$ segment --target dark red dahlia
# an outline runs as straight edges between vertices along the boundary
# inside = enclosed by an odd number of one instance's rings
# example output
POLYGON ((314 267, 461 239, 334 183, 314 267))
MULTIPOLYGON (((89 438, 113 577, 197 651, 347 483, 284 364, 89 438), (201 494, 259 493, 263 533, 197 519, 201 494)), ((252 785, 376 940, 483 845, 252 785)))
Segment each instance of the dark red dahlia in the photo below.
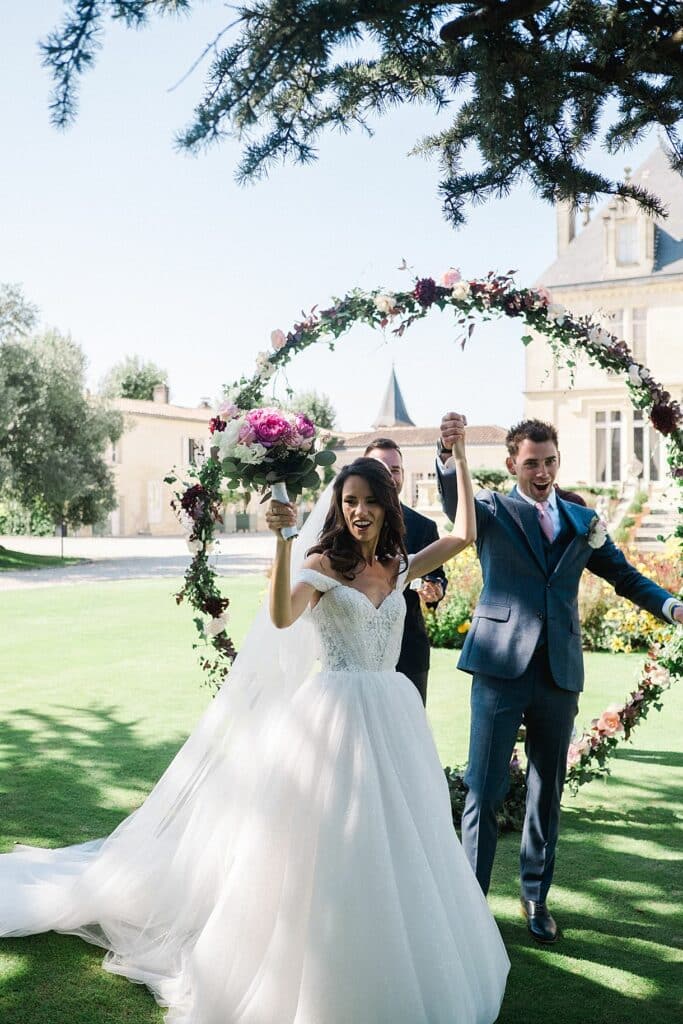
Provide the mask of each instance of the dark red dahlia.
POLYGON ((180 500, 181 506, 186 513, 193 518, 196 518, 203 508, 204 500, 204 488, 199 483, 189 488, 183 495, 180 500))
POLYGON ((666 403, 661 402, 654 405, 650 414, 650 418, 653 425, 658 431, 666 436, 670 435, 678 426, 681 420, 681 410, 679 405, 675 402, 666 403))
POLYGON ((214 618, 218 618, 225 610, 229 604, 229 599, 216 596, 208 596, 203 603, 203 611, 214 618))
POLYGON ((223 432, 226 428, 227 422, 219 417, 221 416, 217 416, 210 419, 209 424, 209 429, 212 434, 216 432, 223 432))
POLYGON ((435 281, 431 278, 425 278, 418 281, 414 290, 414 296, 421 306, 426 307, 430 306, 435 300, 437 296, 437 286, 435 281))
POLYGON ((523 297, 515 293, 507 294, 503 297, 502 302, 503 309, 506 315, 511 316, 516 316, 521 312, 524 307, 524 302, 523 297))

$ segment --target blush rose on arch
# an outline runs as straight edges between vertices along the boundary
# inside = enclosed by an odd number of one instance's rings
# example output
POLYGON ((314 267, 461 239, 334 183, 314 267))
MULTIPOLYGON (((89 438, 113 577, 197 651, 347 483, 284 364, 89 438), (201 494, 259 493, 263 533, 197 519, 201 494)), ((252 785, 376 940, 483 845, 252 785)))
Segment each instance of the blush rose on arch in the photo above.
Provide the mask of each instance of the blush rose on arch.
MULTIPOLYGON (((326 343, 331 348, 357 322, 402 337, 414 322, 425 317, 435 308, 452 311, 463 348, 471 339, 476 323, 497 316, 517 319, 548 342, 556 359, 573 370, 579 354, 593 364, 623 376, 635 408, 646 411, 654 428, 667 438, 668 459, 673 479, 683 488, 683 416, 679 403, 655 380, 650 370, 636 360, 626 344, 590 316, 577 317, 554 301, 545 287, 518 287, 511 273, 500 275, 491 272, 482 278, 465 279, 457 269, 450 267, 437 282, 433 277, 417 278, 408 290, 353 289, 324 308, 315 307, 288 331, 278 328, 271 333, 271 349, 257 353, 255 371, 225 387, 225 402, 244 411, 263 406, 269 380, 296 355, 314 343, 326 343)), ((218 460, 209 455, 195 470, 173 503, 188 531, 188 543, 193 557, 176 600, 191 604, 199 636, 200 662, 210 686, 221 686, 237 653, 227 631, 229 598, 223 595, 209 559, 221 513, 222 472, 218 460)), ((683 643, 675 639, 664 649, 650 650, 640 684, 621 705, 611 706, 571 748, 567 779, 572 789, 607 771, 606 762, 622 737, 627 739, 653 703, 659 709, 661 696, 672 680, 683 675, 683 643)), ((520 340, 527 345, 532 336, 524 332, 520 340)), ((683 538, 683 524, 675 532, 683 538)))

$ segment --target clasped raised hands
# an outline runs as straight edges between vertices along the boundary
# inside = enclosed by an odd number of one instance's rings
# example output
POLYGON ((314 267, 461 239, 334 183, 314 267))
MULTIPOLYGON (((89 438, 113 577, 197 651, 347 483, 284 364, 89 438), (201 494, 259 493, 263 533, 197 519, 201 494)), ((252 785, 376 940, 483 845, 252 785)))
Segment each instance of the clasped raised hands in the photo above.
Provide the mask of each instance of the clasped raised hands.
POLYGON ((442 418, 440 427, 441 441, 444 449, 452 450, 453 454, 464 455, 465 430, 467 423, 467 418, 462 414, 454 412, 447 412, 442 418))

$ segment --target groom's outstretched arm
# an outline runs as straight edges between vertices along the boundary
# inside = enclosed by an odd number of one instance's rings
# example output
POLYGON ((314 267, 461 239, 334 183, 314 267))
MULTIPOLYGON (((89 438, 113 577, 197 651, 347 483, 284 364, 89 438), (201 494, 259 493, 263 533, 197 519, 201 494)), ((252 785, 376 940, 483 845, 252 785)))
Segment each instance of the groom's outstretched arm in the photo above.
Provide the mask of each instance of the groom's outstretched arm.
POLYGON ((612 585, 619 596, 625 597, 636 605, 646 610, 661 620, 683 622, 683 605, 678 598, 672 595, 639 572, 626 558, 608 536, 605 543, 593 552, 587 564, 588 570, 605 579, 612 585))

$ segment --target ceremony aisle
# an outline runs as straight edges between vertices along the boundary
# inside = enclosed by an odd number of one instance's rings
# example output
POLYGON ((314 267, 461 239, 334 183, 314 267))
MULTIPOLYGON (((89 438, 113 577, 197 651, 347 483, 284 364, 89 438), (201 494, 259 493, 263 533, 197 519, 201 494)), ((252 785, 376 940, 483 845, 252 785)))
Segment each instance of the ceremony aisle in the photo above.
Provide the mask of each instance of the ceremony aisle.
MULTIPOLYGON (((191 647, 195 634, 188 609, 174 605, 174 582, 165 579, 0 592, 0 850, 9 850, 14 842, 61 845, 106 834, 144 798, 196 720, 209 697, 191 647)), ((499 1024, 583 1024, 587 1019, 605 1024, 675 1024, 680 1014, 677 979, 680 975, 683 926, 683 836, 679 819, 683 793, 682 692, 674 687, 665 694, 663 712, 654 712, 613 760, 613 778, 585 786, 576 799, 566 795, 552 906, 565 934, 554 948, 534 945, 517 913, 518 833, 502 837, 490 900, 513 964, 499 1024)), ((0 1022, 7 1024, 160 1024, 163 1015, 145 990, 100 970, 101 951, 72 938, 52 934, 0 943, 0 1022)), ((455 671, 456 652, 434 651, 428 708, 443 764, 461 764, 467 755, 468 678, 455 671)), ((610 702, 621 700, 636 681, 640 655, 586 655, 587 686, 577 724, 586 724, 610 702)), ((266 587, 263 577, 253 576, 231 582, 231 630, 240 640, 266 587)))

